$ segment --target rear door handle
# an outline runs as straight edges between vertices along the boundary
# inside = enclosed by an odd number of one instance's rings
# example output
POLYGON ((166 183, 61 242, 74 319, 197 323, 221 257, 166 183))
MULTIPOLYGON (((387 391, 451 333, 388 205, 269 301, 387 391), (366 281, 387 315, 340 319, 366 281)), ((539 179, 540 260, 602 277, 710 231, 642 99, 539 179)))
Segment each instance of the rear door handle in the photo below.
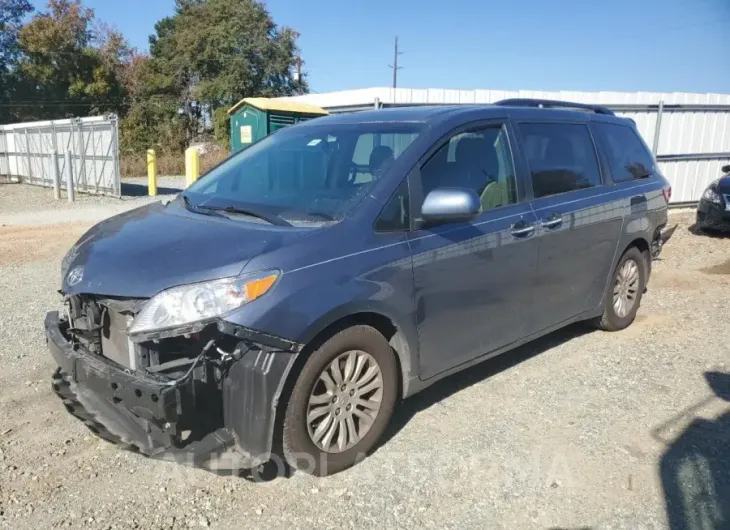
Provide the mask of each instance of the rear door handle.
POLYGON ((563 221, 562 216, 558 214, 554 213, 544 218, 541 222, 541 227, 549 229, 555 229, 561 226, 563 221))
POLYGON ((522 220, 512 225, 510 232, 513 236, 518 238, 527 237, 531 236, 535 230, 535 225, 522 220))

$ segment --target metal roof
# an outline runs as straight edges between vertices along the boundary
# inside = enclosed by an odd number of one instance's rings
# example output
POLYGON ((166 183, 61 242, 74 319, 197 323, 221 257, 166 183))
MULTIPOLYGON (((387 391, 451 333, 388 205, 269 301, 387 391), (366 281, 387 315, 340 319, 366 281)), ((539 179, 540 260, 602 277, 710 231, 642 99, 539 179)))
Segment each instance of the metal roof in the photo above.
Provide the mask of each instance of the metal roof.
POLYGON ((243 106, 247 104, 258 109, 263 110, 287 112, 296 112, 306 114, 325 115, 329 114, 326 110, 314 105, 293 100, 276 99, 260 97, 254 98, 244 98, 228 110, 228 115, 231 115, 243 106))
POLYGON ((515 98, 547 99, 614 106, 619 105, 640 105, 657 104, 662 100, 665 105, 682 104, 730 104, 730 94, 661 92, 617 92, 607 91, 593 92, 571 91, 498 90, 479 89, 471 90, 390 88, 386 87, 373 87, 368 88, 321 93, 317 93, 281 98, 281 100, 304 102, 326 108, 343 107, 357 105, 372 105, 376 97, 381 104, 481 104, 492 103, 502 99, 515 98))

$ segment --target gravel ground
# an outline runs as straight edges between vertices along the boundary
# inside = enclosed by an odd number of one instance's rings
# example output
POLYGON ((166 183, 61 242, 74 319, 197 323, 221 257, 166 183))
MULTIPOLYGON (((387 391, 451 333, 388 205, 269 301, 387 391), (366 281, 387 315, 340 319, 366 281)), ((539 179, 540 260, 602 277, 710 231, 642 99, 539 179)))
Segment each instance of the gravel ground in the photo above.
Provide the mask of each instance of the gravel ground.
POLYGON ((0 362, 0 525, 9 528, 66 527, 133 528, 231 527, 290 528, 580 528, 652 529, 673 528, 727 528, 730 491, 730 406, 714 396, 705 379, 708 372, 730 373, 730 327, 730 239, 694 235, 688 229, 692 215, 674 213, 671 219, 681 224, 656 266, 637 320, 627 331, 610 334, 573 326, 448 379, 401 404, 385 443, 359 466, 323 480, 300 473, 264 481, 219 476, 127 453, 96 438, 66 412, 50 390, 49 376, 54 366, 46 350, 42 329, 44 312, 58 306, 59 260, 80 229, 0 227, 0 362))
POLYGON ((62 223, 93 223, 105 218, 112 214, 119 213, 172 195, 184 188, 184 176, 158 177, 158 198, 147 196, 148 191, 146 178, 130 178, 122 180, 122 190, 123 194, 121 198, 81 193, 77 194, 73 203, 68 202, 66 194, 62 191, 61 200, 53 200, 53 189, 14 183, 0 182, 0 225, 42 225, 62 223))

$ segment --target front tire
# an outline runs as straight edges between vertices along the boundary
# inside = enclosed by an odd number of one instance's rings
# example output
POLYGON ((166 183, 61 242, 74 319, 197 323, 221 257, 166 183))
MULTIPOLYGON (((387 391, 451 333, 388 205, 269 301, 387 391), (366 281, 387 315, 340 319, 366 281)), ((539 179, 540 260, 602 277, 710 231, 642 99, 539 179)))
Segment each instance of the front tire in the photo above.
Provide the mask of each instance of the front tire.
POLYGON ((624 329, 632 323, 636 316, 646 284, 646 277, 648 268, 645 254, 635 247, 631 247, 623 254, 618 263, 611 279, 611 284, 604 301, 604 313, 594 321, 594 325, 600 329, 607 331, 616 331, 624 329))
POLYGON ((297 379, 286 407, 282 437, 284 457, 291 466, 317 476, 324 476, 336 473, 350 467, 369 454, 382 435, 392 415, 396 400, 398 385, 398 371, 395 357, 385 337, 374 328, 364 325, 357 325, 342 330, 323 343, 307 360, 297 379))

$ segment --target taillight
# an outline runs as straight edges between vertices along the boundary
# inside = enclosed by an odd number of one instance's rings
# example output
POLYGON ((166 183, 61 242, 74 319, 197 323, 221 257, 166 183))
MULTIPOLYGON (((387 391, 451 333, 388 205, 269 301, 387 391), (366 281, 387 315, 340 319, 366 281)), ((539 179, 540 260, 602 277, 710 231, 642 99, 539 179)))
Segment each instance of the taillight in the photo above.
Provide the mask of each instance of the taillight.
POLYGON ((670 185, 669 187, 662 189, 663 195, 667 203, 669 203, 672 193, 672 189, 670 185))

